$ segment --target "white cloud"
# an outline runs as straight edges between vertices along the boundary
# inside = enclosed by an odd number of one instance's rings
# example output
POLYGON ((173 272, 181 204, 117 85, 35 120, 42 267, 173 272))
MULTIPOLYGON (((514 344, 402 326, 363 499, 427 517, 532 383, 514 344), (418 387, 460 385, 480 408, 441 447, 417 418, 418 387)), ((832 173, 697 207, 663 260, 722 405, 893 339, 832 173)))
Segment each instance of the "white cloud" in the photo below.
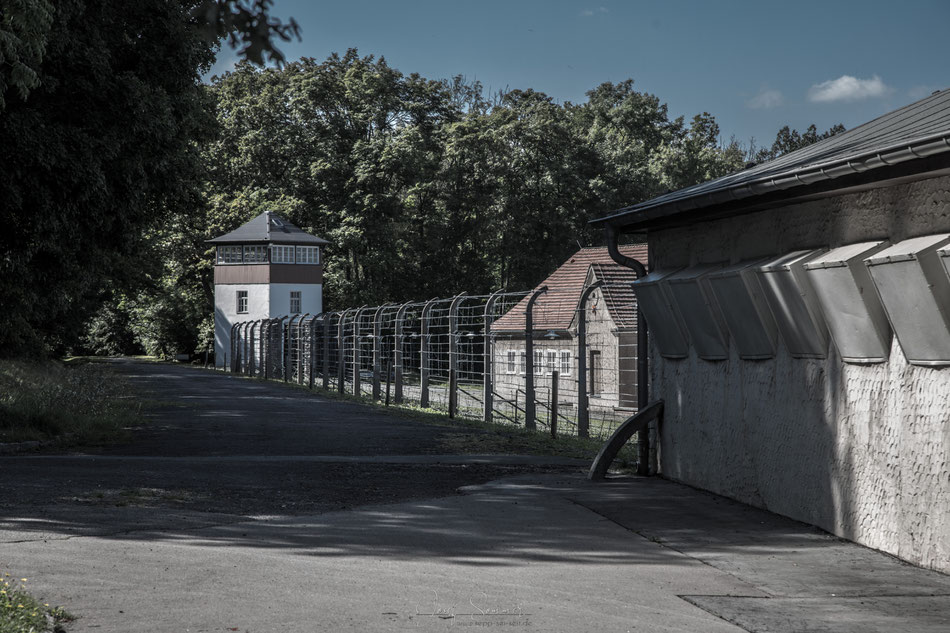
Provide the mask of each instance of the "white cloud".
POLYGON ((601 6, 594 9, 586 9, 582 11, 580 15, 584 17, 589 17, 593 16, 597 14, 605 14, 610 11, 605 7, 601 6))
POLYGON ((808 92, 809 101, 816 102, 853 101, 884 96, 891 92, 891 88, 884 84, 880 77, 876 75, 869 79, 860 79, 847 75, 843 75, 838 78, 813 85, 808 92))
POLYGON ((780 91, 772 89, 762 89, 759 93, 746 102, 747 107, 754 109, 769 109, 777 107, 784 103, 784 97, 780 91))

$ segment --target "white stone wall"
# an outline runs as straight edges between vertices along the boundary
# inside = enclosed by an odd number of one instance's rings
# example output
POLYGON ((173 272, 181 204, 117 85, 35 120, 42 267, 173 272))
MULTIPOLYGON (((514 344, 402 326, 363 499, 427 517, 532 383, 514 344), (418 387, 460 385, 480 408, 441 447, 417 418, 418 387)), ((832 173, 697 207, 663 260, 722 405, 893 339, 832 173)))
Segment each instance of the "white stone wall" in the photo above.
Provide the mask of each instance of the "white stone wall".
MULTIPOLYGON (((701 362, 692 351, 688 360, 669 360, 651 352, 652 397, 666 400, 660 446, 663 475, 818 526, 835 534, 890 553, 920 565, 950 573, 950 369, 908 365, 895 339, 888 363, 863 366, 843 363, 833 348, 825 360, 793 359, 781 343, 776 359, 740 362, 733 347, 728 361, 701 362)), ((950 231, 950 178, 942 177, 653 233, 649 239, 656 269, 780 254, 798 249, 840 245, 885 237, 894 242, 914 236, 950 231)))
MULTIPOLYGON (((215 362, 217 367, 225 367, 225 355, 230 353, 230 329, 232 325, 239 322, 284 316, 290 314, 290 291, 301 291, 301 314, 309 313, 314 316, 322 311, 322 284, 217 284, 215 288, 215 362), (246 314, 237 314, 237 294, 239 290, 248 290, 248 309, 246 314)), ((259 362, 256 353, 255 349, 255 361, 259 362)))
POLYGON ((270 317, 278 317, 290 314, 290 291, 301 291, 301 314, 309 314, 314 315, 322 312, 322 284, 279 284, 270 284, 270 317))
POLYGON ((225 367, 225 355, 230 363, 230 329, 236 322, 269 318, 270 294, 268 284, 217 284, 215 288, 215 363, 217 367, 225 367), (246 290, 248 294, 248 308, 247 313, 237 314, 237 294, 238 290, 246 290))

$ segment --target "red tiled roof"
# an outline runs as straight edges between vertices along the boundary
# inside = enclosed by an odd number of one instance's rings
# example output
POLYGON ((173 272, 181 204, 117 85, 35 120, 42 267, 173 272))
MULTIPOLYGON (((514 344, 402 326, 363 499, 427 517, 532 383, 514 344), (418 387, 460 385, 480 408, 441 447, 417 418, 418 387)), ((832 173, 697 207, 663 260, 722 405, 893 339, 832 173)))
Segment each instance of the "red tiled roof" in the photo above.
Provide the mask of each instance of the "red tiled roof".
MULTIPOLYGON (((556 330, 561 331, 569 329, 573 321, 580 296, 586 285, 589 273, 593 269, 595 277, 607 284, 620 284, 632 282, 635 278, 633 271, 617 264, 610 258, 606 247, 587 247, 580 250, 537 287, 547 286, 548 290, 538 298, 533 307, 534 329, 556 330)), ((603 290, 607 308, 618 327, 632 327, 635 323, 635 309, 632 289, 614 285, 603 290)), ((525 313, 528 297, 525 297, 491 326, 494 331, 524 331, 525 313)), ((647 260, 647 244, 626 245, 619 248, 622 254, 637 259, 645 264, 647 260)))

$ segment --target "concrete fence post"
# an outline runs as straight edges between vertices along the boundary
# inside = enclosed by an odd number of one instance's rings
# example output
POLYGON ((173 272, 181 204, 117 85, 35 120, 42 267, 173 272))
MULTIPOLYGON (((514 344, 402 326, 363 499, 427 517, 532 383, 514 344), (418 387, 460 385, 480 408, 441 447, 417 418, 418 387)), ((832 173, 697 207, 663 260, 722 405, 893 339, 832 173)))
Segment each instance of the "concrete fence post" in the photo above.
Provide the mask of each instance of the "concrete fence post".
POLYGON ((486 302, 483 319, 484 344, 483 375, 483 418, 485 422, 491 423, 493 419, 494 403, 494 348, 491 327, 494 316, 493 312, 496 301, 503 291, 499 290, 492 294, 486 302))
POLYGON ((421 321, 420 350, 420 406, 426 409, 429 405, 429 357, 430 353, 429 344, 429 320, 432 308, 438 299, 432 299, 426 303, 422 310, 421 321))
POLYGON ((338 381, 338 392, 341 394, 345 393, 346 350, 345 345, 345 323, 347 316, 355 309, 349 309, 342 312, 338 323, 337 347, 338 353, 338 363, 337 367, 338 381))
POLYGON ((229 340, 229 348, 230 364, 226 367, 231 373, 235 373, 235 361, 236 339, 236 330, 239 324, 233 324, 230 329, 229 340))
POLYGON ((587 323, 587 302, 594 291, 602 285, 602 281, 596 281, 584 289, 580 298, 578 306, 577 364, 578 396, 578 417, 577 428, 578 436, 584 438, 589 437, 589 424, 590 418, 588 390, 586 329, 587 323))
POLYGON ((302 386, 304 379, 303 371, 304 369, 304 357, 306 353, 309 357, 305 346, 304 327, 304 321, 311 314, 306 312, 299 320, 297 323, 297 384, 302 386))
POLYGON ((382 369, 382 361, 381 357, 382 349, 382 316, 385 308, 389 307, 389 304, 384 304, 375 311, 373 319, 373 348, 372 352, 373 356, 372 361, 372 397, 374 401, 380 399, 381 395, 381 385, 380 380, 382 369))
POLYGON ((559 371, 553 370, 551 376, 551 399, 549 407, 550 413, 550 430, 552 438, 557 438, 558 412, 558 402, 559 396, 558 392, 559 388, 559 371))
POLYGON ((353 322, 353 352, 352 383, 353 395, 361 396, 361 378, 360 374, 362 366, 361 341, 360 331, 363 314, 370 309, 364 306, 357 311, 356 316, 353 322))
POLYGON ((250 327, 249 346, 250 350, 249 355, 249 361, 248 376, 254 376, 256 371, 255 352, 255 330, 257 330, 261 320, 253 321, 250 327))
POLYGON ((543 286, 535 291, 530 297, 527 303, 525 313, 525 347, 526 357, 525 390, 526 397, 525 406, 525 429, 536 430, 536 409, 534 379, 533 328, 533 310, 534 304, 539 297, 547 291, 547 287, 543 286))
POLYGON ((249 335, 249 331, 252 325, 252 321, 247 321, 243 323, 242 334, 242 351, 241 349, 242 357, 242 364, 241 371, 242 375, 248 375, 249 360, 248 358, 251 347, 248 339, 249 335))
POLYGON ((288 352, 286 344, 286 338, 289 327, 285 329, 284 321, 291 317, 284 316, 276 321, 274 339, 275 344, 274 365, 274 378, 278 378, 278 370, 285 382, 286 380, 286 359, 288 352))
POLYGON ((458 354, 459 338, 460 334, 458 330, 458 312, 460 304, 464 301, 466 293, 462 292, 454 298, 450 304, 448 317, 449 333, 449 390, 448 397, 449 417, 451 418, 455 416, 457 412, 458 400, 458 389, 457 385, 458 377, 458 354))
POLYGON ((405 316, 410 303, 404 303, 397 311, 395 318, 394 357, 395 388, 394 399, 397 404, 403 403, 403 373, 404 369, 403 364, 404 326, 405 316))
POLYGON ((323 327, 323 347, 322 376, 322 385, 325 390, 329 390, 329 372, 330 350, 330 321, 332 313, 326 313, 324 318, 323 327))
POLYGON ((318 318, 322 316, 323 313, 313 315, 309 325, 309 332, 308 336, 309 340, 308 371, 308 386, 311 391, 314 387, 315 379, 316 359, 317 323, 318 318))

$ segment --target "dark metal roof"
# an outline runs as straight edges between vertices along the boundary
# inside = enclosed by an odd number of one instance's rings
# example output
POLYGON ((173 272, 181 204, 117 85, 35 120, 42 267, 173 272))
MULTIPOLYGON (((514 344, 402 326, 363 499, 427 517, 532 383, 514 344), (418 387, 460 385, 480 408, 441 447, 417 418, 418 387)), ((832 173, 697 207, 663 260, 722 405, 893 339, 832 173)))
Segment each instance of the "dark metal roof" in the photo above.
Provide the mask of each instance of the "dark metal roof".
POLYGON ((950 152, 950 89, 946 89, 840 134, 736 173, 660 196, 651 200, 621 209, 591 223, 606 223, 625 228, 643 228, 680 213, 828 180, 913 160, 950 152))
POLYGON ((266 211, 233 231, 208 241, 215 244, 240 244, 265 243, 303 245, 322 245, 329 244, 328 241, 305 232, 276 214, 266 211))

